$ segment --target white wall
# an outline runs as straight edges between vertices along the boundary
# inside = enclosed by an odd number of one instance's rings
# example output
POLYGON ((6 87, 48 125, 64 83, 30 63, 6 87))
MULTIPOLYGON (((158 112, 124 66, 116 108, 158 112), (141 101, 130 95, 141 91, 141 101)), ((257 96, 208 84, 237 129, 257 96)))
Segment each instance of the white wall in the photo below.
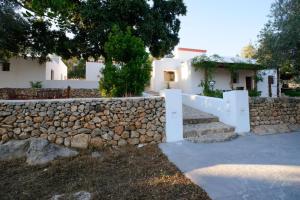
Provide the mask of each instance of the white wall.
POLYGON ((19 57, 14 57, 9 60, 10 66, 10 71, 2 71, 2 69, 0 69, 0 88, 8 87, 11 88, 26 88, 30 87, 30 81, 41 81, 45 80, 45 63, 43 64, 39 64, 38 60, 26 59, 19 57))
POLYGON ((191 60, 190 60, 181 64, 181 73, 180 90, 181 88, 184 93, 194 94, 198 94, 202 93, 202 89, 203 90, 200 86, 201 80, 205 79, 204 78, 204 75, 203 70, 197 71, 194 68, 191 63, 191 60))
POLYGON ((219 120, 224 123, 235 127, 235 131, 238 133, 243 133, 250 131, 249 105, 248 91, 244 90, 245 91, 232 91, 223 93, 224 99, 203 96, 197 95, 186 94, 182 94, 182 100, 185 105, 192 107, 201 111, 209 113, 219 117, 219 120))
POLYGON ((183 120, 182 105, 182 101, 181 90, 175 89, 168 89, 160 91, 160 95, 165 98, 166 116, 166 141, 169 142, 174 142, 183 140, 183 120))
POLYGON ((269 97, 268 84, 268 76, 273 76, 274 80, 273 84, 271 85, 272 97, 277 97, 277 70, 275 69, 271 69, 269 70, 262 70, 257 73, 260 73, 262 75, 263 81, 259 81, 257 84, 257 89, 262 92, 261 95, 261 97, 269 97))
POLYGON ((67 88, 69 85, 71 88, 82 89, 80 88, 89 89, 95 89, 99 88, 99 82, 97 81, 78 80, 77 80, 47 80, 43 82, 43 88, 67 88))
POLYGON ((54 72, 54 79, 52 80, 67 80, 67 67, 63 62, 61 58, 57 56, 50 56, 50 61, 46 62, 46 80, 51 80, 51 70, 55 71, 54 72))
POLYGON ((101 71, 104 67, 104 64, 99 62, 86 62, 86 80, 93 81, 99 81, 101 77, 101 74, 100 69, 101 71))
POLYGON ((191 59, 197 56, 199 56, 205 54, 204 52, 196 52, 184 50, 177 49, 175 52, 175 58, 180 60, 181 61, 186 61, 191 59))
POLYGON ((167 88, 167 84, 165 80, 164 79, 164 71, 174 71, 175 73, 175 81, 170 83, 171 88, 174 87, 178 87, 179 75, 178 68, 179 70, 180 64, 179 60, 171 58, 164 58, 160 60, 154 60, 152 64, 152 74, 150 82, 150 90, 157 92, 159 92, 159 91, 167 88))

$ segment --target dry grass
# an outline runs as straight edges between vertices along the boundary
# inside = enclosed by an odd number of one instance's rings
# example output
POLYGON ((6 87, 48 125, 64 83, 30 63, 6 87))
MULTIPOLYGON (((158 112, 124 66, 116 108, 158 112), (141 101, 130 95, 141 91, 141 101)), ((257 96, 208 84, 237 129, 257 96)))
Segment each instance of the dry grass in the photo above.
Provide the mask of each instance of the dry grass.
POLYGON ((69 194, 79 191, 87 191, 93 193, 93 199, 190 199, 205 200, 210 199, 204 191, 182 175, 176 167, 168 161, 166 157, 156 145, 150 145, 139 149, 131 147, 124 149, 102 152, 102 156, 97 158, 92 158, 88 152, 83 153, 78 157, 70 159, 58 160, 43 166, 29 166, 24 163, 24 160, 17 160, 4 162, 0 162, 0 195, 1 199, 49 199, 52 195, 65 193, 69 194))

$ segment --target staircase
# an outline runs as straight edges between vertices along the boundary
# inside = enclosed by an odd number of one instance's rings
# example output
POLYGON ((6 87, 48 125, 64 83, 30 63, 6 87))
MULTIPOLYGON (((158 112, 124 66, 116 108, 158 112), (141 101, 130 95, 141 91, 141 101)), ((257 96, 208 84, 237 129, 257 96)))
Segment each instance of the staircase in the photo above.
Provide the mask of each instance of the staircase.
POLYGON ((233 138, 237 137, 234 127, 225 124, 221 122, 220 123, 218 118, 210 114, 202 112, 193 108, 183 105, 183 135, 185 140, 197 143, 204 143, 221 142, 233 139, 233 138))

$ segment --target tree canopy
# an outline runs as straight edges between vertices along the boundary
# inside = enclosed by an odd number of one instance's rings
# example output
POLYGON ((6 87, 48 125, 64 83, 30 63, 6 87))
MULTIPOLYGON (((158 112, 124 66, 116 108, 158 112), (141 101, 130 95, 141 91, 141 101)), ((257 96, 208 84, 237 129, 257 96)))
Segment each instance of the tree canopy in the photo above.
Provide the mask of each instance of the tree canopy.
POLYGON ((31 0, 0 0, 1 4, 0 17, 0 33, 6 33, 1 35, 0 41, 7 45, 1 45, 0 51, 19 53, 25 55, 29 54, 43 58, 50 53, 54 53, 65 58, 69 58, 74 56, 86 59, 89 57, 97 58, 105 55, 104 45, 107 40, 113 26, 117 26, 124 31, 130 26, 133 35, 139 37, 154 57, 159 57, 164 55, 170 53, 179 41, 178 34, 180 27, 180 21, 178 17, 186 14, 186 8, 182 0, 88 0, 84 1, 78 0, 53 0, 49 1, 31 0), (8 46, 13 43, 17 45, 16 48, 8 46), (2 18, 4 14, 9 20, 2 18), (12 38, 7 38, 9 34, 12 38))
POLYGON ((245 58, 252 59, 254 58, 256 54, 256 50, 254 46, 253 47, 252 43, 250 43, 244 47, 243 48, 241 52, 241 57, 245 58))
POLYGON ((276 0, 273 4, 271 8, 271 12, 269 22, 265 26, 260 33, 259 38, 259 47, 256 56, 259 62, 267 66, 280 68, 282 72, 299 75, 300 63, 300 0, 276 0))

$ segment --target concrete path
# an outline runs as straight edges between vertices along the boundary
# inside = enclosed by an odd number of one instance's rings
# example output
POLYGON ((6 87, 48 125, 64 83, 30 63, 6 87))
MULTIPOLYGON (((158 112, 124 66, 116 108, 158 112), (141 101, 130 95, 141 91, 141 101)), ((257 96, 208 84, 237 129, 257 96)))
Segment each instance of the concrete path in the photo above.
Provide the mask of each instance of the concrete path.
POLYGON ((242 136, 234 140, 228 142, 208 144, 196 144, 184 141, 177 143, 164 143, 159 146, 172 162, 176 164, 181 171, 189 178, 208 192, 209 196, 214 200, 300 200, 300 133, 291 133, 289 134, 284 134, 261 136, 250 135, 246 136, 242 136))

